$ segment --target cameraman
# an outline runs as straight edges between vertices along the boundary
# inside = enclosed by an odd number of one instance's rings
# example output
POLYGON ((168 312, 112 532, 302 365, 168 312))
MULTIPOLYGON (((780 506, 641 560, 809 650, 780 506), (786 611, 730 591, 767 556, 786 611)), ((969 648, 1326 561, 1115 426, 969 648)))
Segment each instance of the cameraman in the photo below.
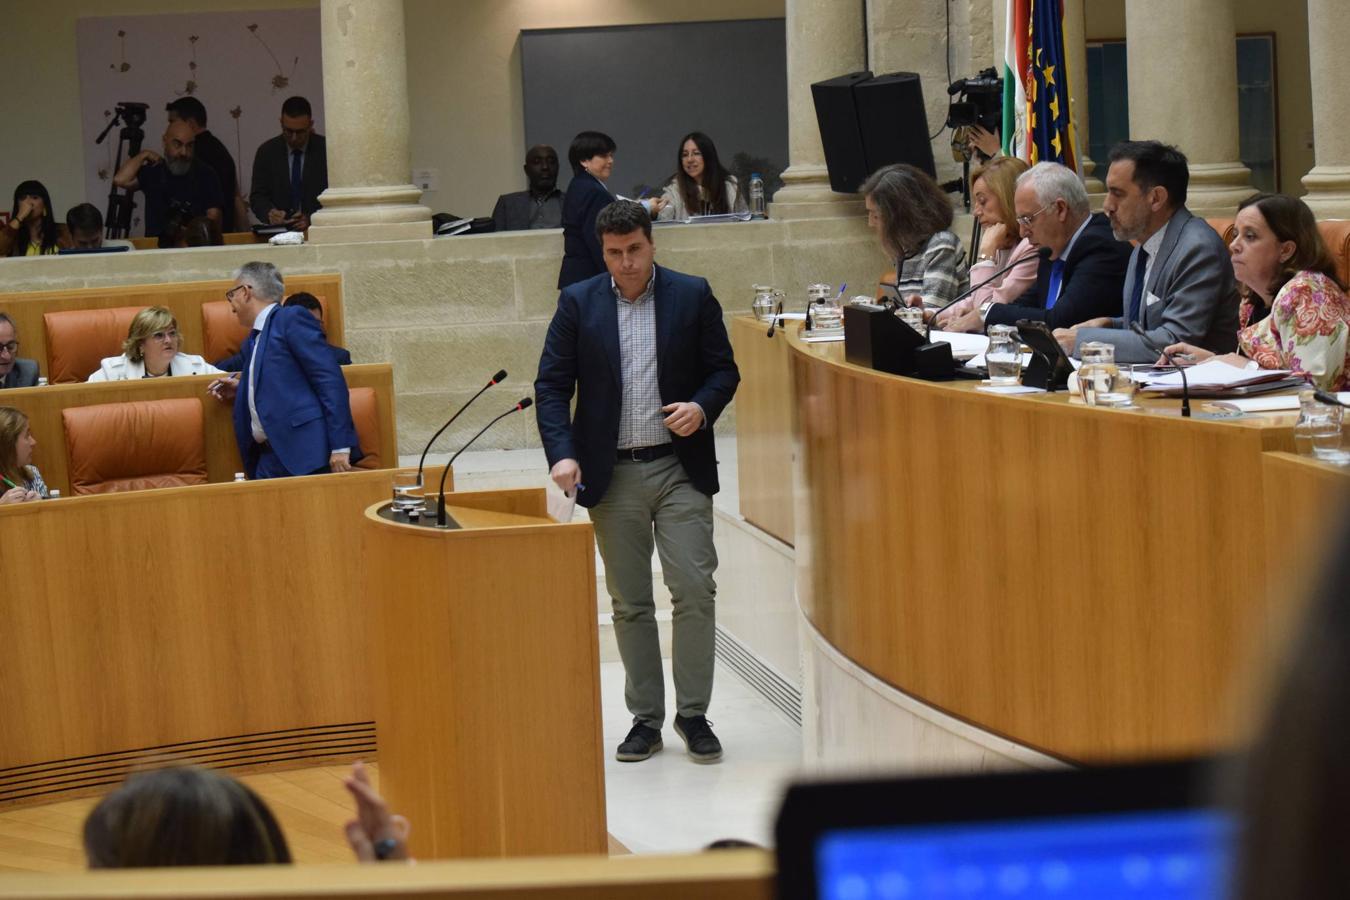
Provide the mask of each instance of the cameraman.
POLYGON ((171 203, 184 219, 205 215, 219 224, 222 219, 223 195, 218 177, 210 167, 199 163, 194 159, 194 133, 190 125, 182 120, 170 122, 163 136, 163 155, 147 149, 129 158, 113 177, 114 185, 129 190, 141 190, 145 196, 145 233, 147 237, 159 237, 169 219, 171 203))
POLYGON ((1002 155, 1000 133, 997 128, 992 131, 987 130, 978 123, 966 128, 966 146, 968 151, 972 156, 977 164, 983 164, 996 157, 1002 155))

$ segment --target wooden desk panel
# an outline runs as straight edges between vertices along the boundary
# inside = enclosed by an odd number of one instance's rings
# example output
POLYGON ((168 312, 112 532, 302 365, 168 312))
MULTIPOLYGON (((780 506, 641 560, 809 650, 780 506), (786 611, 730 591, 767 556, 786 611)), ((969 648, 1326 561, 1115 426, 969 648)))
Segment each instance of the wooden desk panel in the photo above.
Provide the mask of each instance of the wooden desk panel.
MULTIPOLYGON (((209 481, 214 482, 232 481, 235 473, 243 469, 235 437, 231 405, 223 404, 206 395, 206 387, 216 376, 205 375, 118 382, 50 385, 36 388, 13 389, 0 392, 0 404, 20 409, 28 416, 32 435, 38 440, 33 459, 48 486, 70 496, 69 469, 61 411, 68 408, 100 404, 175 398, 200 398, 204 409, 204 437, 209 481)), ((347 366, 342 369, 349 387, 371 386, 377 393, 382 459, 397 460, 397 448, 392 367, 386 363, 347 366)))
POLYGON ((1290 453, 1264 453, 1262 462, 1265 515, 1262 522, 1265 537, 1264 546, 1271 559, 1280 564, 1267 566, 1268 590, 1272 596, 1283 595, 1297 600, 1316 587, 1332 541, 1339 537, 1350 509, 1350 470, 1290 453))
POLYGON ((794 544, 792 486, 793 458, 793 419, 796 414, 786 333, 779 328, 771 339, 767 337, 767 325, 747 316, 733 318, 730 334, 737 364, 743 377, 737 391, 736 418, 738 473, 740 512, 746 520, 788 544, 794 544))
POLYGON ((1176 415, 1176 401, 1151 401, 1144 412, 1093 409, 1058 396, 1004 397, 977 392, 970 383, 932 384, 873 372, 843 363, 841 344, 805 345, 794 334, 789 345, 799 409, 798 594, 806 615, 834 646, 887 683, 958 717, 1037 749, 1070 759, 1089 760, 1212 751, 1232 740, 1223 703, 1268 623, 1267 559, 1254 542, 1262 531, 1262 452, 1291 444, 1290 420, 1186 421, 1176 415))
MULTIPOLYGON (((204 345, 200 306, 205 303, 224 299, 224 292, 234 284, 230 279, 207 281, 128 285, 62 290, 0 293, 0 311, 10 316, 18 330, 22 357, 37 360, 45 375, 48 358, 44 313, 58 311, 159 305, 171 309, 178 322, 184 352, 202 354, 204 345)), ((338 346, 344 346, 345 336, 341 275, 333 274, 292 275, 285 278, 286 294, 307 290, 325 301, 326 311, 324 326, 330 342, 338 346)))
MULTIPOLYGON (((171 753, 210 764, 257 767, 366 753, 373 749, 373 670, 370 656, 371 601, 363 591, 367 563, 360 553, 362 511, 392 493, 390 469, 320 476, 154 490, 0 507, 0 567, 7 585, 0 595, 0 628, 10 647, 0 658, 0 804, 77 793, 118 780, 128 767, 158 753, 171 753)), ((508 513, 517 492, 497 492, 508 513)))

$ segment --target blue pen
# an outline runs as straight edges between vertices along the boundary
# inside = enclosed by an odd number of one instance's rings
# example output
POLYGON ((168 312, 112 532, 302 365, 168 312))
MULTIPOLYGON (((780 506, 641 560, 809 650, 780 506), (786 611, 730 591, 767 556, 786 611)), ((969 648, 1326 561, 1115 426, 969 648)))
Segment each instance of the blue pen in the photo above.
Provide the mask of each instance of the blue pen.
POLYGON ((650 193, 650 188, 644 188, 639 196, 638 200, 645 199, 650 193))

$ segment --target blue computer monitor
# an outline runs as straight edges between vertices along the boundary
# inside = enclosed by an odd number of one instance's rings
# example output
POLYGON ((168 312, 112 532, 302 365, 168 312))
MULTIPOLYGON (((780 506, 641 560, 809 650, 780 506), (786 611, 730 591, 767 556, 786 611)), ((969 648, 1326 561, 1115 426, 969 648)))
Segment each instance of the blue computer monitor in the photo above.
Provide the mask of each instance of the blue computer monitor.
POLYGON ((926 898, 1098 900, 1217 900, 1225 895, 1234 820, 1211 800, 1208 767, 1193 762, 1005 775, 843 782, 797 786, 790 790, 778 823, 779 897, 827 900, 922 900, 926 898))

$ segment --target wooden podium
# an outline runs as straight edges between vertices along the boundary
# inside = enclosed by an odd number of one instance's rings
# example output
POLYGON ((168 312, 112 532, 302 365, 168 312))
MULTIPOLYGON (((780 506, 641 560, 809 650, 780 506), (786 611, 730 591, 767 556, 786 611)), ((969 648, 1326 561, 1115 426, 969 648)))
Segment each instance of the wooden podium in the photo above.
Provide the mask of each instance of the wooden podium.
POLYGON ((557 524, 546 516, 544 491, 537 489, 447 494, 448 511, 461 528, 443 531, 380 517, 384 502, 366 509, 362 546, 375 622, 376 722, 382 791, 392 808, 411 819, 411 852, 418 858, 509 856, 607 852, 593 531, 588 523, 557 524))

